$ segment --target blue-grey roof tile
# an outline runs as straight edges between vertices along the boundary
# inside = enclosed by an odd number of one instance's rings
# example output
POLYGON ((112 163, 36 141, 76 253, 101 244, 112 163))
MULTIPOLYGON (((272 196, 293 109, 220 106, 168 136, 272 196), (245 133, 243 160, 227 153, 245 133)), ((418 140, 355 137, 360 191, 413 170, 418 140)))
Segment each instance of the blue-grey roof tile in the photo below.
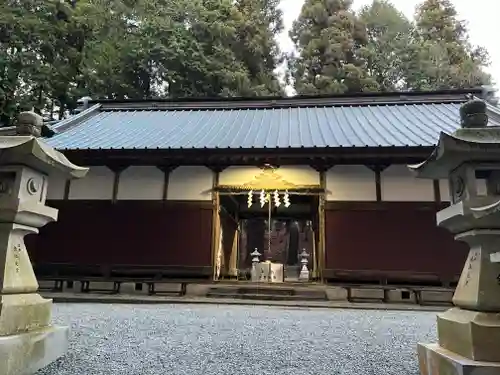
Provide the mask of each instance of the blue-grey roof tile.
MULTIPOLYGON (((370 147, 433 146, 437 140, 440 132, 453 132, 459 125, 459 103, 404 103, 398 104, 389 104, 329 106, 325 105, 309 107, 198 109, 145 109, 95 108, 86 117, 65 120, 53 128, 59 133, 46 142, 58 149, 141 149, 148 148, 171 149, 202 148, 257 148, 370 147)), ((500 125, 500 121, 491 120, 492 125, 500 125)))

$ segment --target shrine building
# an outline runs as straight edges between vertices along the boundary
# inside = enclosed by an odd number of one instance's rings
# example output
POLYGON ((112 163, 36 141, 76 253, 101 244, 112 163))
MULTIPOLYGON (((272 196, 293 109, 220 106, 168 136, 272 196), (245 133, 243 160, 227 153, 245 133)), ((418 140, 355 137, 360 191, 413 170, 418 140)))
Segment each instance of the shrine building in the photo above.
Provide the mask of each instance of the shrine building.
MULTIPOLYGON (((362 94, 349 96, 231 99, 159 100, 107 100, 83 101, 77 113, 53 125, 54 135, 45 142, 64 153, 73 163, 91 168, 86 179, 70 181, 51 179, 47 205, 59 209, 59 220, 42 228, 39 235, 26 238, 36 273, 57 272, 106 276, 116 269, 175 278, 224 279, 248 280, 253 250, 261 253, 261 259, 284 264, 285 279, 293 280, 299 271, 301 251, 308 252, 311 278, 327 282, 376 282, 453 284, 460 274, 468 248, 455 241, 447 231, 436 227, 435 213, 449 203, 448 181, 418 180, 410 174, 407 165, 422 162, 430 155, 441 132, 451 133, 460 126, 459 107, 472 96, 481 96, 481 90, 458 91, 362 94)), ((489 107, 489 123, 500 127, 500 110, 489 107)))

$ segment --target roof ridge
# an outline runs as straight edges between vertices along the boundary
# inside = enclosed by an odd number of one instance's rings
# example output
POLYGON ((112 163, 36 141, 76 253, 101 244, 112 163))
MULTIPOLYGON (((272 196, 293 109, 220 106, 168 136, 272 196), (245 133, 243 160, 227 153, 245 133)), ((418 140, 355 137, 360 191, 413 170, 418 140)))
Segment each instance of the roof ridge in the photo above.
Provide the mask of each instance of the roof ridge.
POLYGON ((392 98, 401 96, 424 97, 429 97, 443 95, 461 96, 462 95, 482 95, 484 88, 468 88, 466 89, 456 89, 430 90, 398 91, 386 92, 382 91, 376 92, 363 92, 332 94, 303 95, 285 96, 257 96, 215 97, 202 96, 186 97, 147 98, 135 99, 128 98, 124 99, 88 99, 92 103, 110 103, 151 102, 233 102, 251 101, 258 102, 263 100, 286 101, 291 99, 296 100, 321 99, 352 99, 373 98, 377 97, 382 98, 392 98))
POLYGON ((350 98, 308 98, 280 100, 240 101, 228 102, 224 101, 218 102, 214 101, 202 102, 170 102, 166 101, 130 102, 99 102, 103 111, 151 111, 200 110, 214 110, 249 109, 259 110, 270 109, 293 108, 328 107, 359 107, 392 105, 425 104, 460 103, 467 101, 468 94, 454 95, 436 95, 427 97, 409 96, 402 94, 396 97, 376 97, 350 98))
POLYGON ((56 134, 62 132, 66 131, 72 128, 80 123, 89 117, 97 113, 99 108, 101 108, 101 104, 95 104, 75 115, 71 115, 63 120, 57 122, 51 126, 52 129, 56 134))

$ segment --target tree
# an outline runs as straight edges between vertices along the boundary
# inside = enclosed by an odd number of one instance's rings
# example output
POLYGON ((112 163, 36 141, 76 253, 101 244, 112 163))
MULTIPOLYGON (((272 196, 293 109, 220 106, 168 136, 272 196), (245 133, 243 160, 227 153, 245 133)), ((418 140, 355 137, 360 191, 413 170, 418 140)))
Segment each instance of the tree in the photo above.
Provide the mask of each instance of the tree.
POLYGON ((86 95, 97 98, 118 99, 134 98, 142 99, 159 95, 160 73, 156 63, 161 46, 155 35, 148 34, 149 23, 145 22, 144 15, 150 10, 154 18, 156 9, 148 8, 149 2, 132 0, 126 1, 116 0, 105 4, 94 3, 92 12, 101 12, 104 16, 96 17, 92 27, 92 34, 94 38, 87 38, 81 69, 84 83, 84 90, 79 92, 79 96, 86 95))
POLYGON ((483 48, 474 47, 470 44, 465 23, 457 18, 457 13, 452 3, 448 0, 427 0, 418 6, 415 18, 415 29, 410 43, 407 50, 406 63, 407 89, 428 90, 475 87, 491 83, 491 77, 484 72, 483 68, 488 65, 488 54, 483 48))
POLYGON ((366 26, 368 40, 367 47, 368 52, 367 59, 367 71, 370 76, 375 79, 381 91, 396 91, 402 87, 405 77, 404 60, 405 52, 408 46, 412 30, 412 25, 410 21, 388 1, 384 0, 374 0, 371 5, 363 7, 360 13, 360 19, 366 26))
POLYGON ((367 49, 368 37, 365 26, 357 17, 351 9, 351 0, 306 0, 299 17, 294 23, 290 35, 297 48, 299 56, 292 56, 289 64, 296 91, 300 94, 348 93, 379 90, 375 80, 368 76, 366 56, 370 53, 367 49))
POLYGON ((281 93, 281 86, 273 71, 280 62, 280 53, 273 36, 282 28, 281 14, 277 7, 277 0, 242 1, 224 0, 49 0, 42 2, 35 0, 10 0, 0 3, 0 122, 9 124, 21 108, 32 108, 48 117, 61 118, 76 105, 76 100, 82 96, 111 99, 165 97, 268 95, 281 93))
POLYGON ((84 58, 86 44, 93 36, 95 29, 91 26, 107 14, 106 10, 110 3, 96 0, 92 1, 88 0, 62 2, 57 0, 35 1, 24 0, 3 2, 0 8, 0 81, 0 99, 1 123, 9 125, 19 110, 32 108, 37 112, 52 118, 54 107, 58 108, 59 118, 63 117, 66 110, 75 104, 78 90, 84 89, 85 84, 81 69, 81 64, 84 58))
POLYGON ((269 95, 283 95, 283 88, 275 72, 277 68, 283 61, 283 55, 278 45, 276 37, 283 29, 282 11, 278 8, 280 0, 236 0, 237 42, 235 46, 235 52, 238 59, 242 61, 248 72, 250 86, 242 92, 243 96, 269 95))
POLYGON ((44 30, 40 21, 40 9, 45 10, 43 6, 37 7, 29 1, 6 1, 0 4, 0 124, 9 125, 15 115, 20 109, 31 106, 36 96, 31 83, 32 75, 41 74, 40 63, 35 49, 44 36, 44 30))

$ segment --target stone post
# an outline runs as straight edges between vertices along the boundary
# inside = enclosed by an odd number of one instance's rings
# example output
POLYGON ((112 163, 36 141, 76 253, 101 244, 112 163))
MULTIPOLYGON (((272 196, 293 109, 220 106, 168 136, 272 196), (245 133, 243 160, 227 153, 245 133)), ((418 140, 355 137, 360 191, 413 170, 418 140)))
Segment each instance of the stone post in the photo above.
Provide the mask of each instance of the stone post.
POLYGON ((437 213, 437 224, 454 233, 456 241, 463 241, 469 245, 470 251, 453 298, 454 307, 437 316, 438 344, 418 344, 418 356, 422 375, 468 375, 477 374, 500 375, 500 263, 495 262, 495 255, 500 249, 500 127, 486 127, 488 121, 485 102, 474 100, 461 107, 461 128, 451 135, 442 133, 438 145, 428 160, 419 165, 410 167, 419 177, 433 179, 448 179, 450 189, 451 205, 437 213), (478 179, 486 180, 486 194, 482 194, 478 186, 478 179))
POLYGON ((38 229, 50 222, 57 220, 57 210, 45 205, 49 179, 49 174, 58 173, 68 178, 84 177, 89 169, 78 167, 69 162, 65 156, 51 148, 36 137, 41 135, 43 126, 41 117, 31 112, 24 112, 19 115, 17 133, 22 135, 0 137, 0 262, 2 266, 0 274, 0 371, 2 375, 32 374, 54 361, 67 351, 69 331, 67 327, 51 326, 51 317, 52 301, 41 297, 38 293, 38 285, 24 242, 24 235, 31 233, 38 233, 38 229))

